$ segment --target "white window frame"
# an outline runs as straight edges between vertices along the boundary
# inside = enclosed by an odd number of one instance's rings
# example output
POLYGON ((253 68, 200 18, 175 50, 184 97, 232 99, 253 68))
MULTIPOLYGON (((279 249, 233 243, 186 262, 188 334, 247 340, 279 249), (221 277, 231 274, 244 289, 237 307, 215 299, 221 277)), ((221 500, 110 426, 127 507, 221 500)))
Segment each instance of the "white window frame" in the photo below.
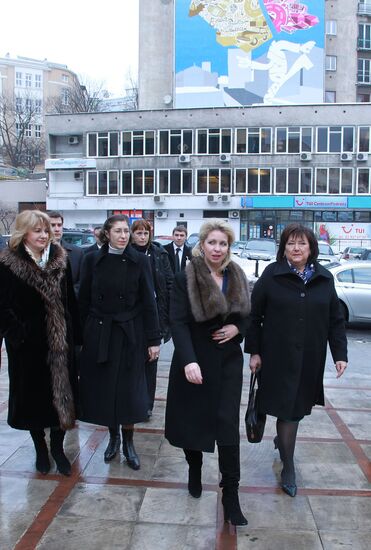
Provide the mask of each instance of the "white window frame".
POLYGON ((41 138, 41 135, 42 129, 41 125, 37 124, 35 124, 34 128, 34 132, 35 138, 41 138))
POLYGON ((23 98, 18 96, 18 97, 15 98, 15 102, 16 110, 17 113, 22 113, 23 109, 23 98))
POLYGON ((371 24, 362 22, 358 24, 358 47, 359 49, 368 51, 371 50, 371 24), (362 27, 362 31, 361 33, 361 29, 362 27), (359 35, 363 35, 362 37, 359 35))
POLYGON ((27 137, 32 137, 32 126, 31 124, 27 124, 26 126, 25 124, 24 136, 27 137))
POLYGON ((235 128, 234 135, 234 153, 242 155, 251 154, 272 154, 273 132, 273 127, 249 127, 245 128, 241 127, 239 128, 235 128), (249 137, 254 136, 258 136, 259 144, 258 151, 249 151, 249 137), (269 150, 263 151, 262 150, 263 135, 263 134, 267 130, 270 136, 269 145, 269 150), (244 151, 238 150, 239 146, 238 135, 241 133, 245 133, 245 138, 246 150, 244 151))
POLYGON ((354 188, 354 172, 353 168, 341 167, 316 167, 313 185, 314 193, 312 194, 319 195, 324 195, 337 196, 348 195, 353 194, 354 188), (330 193, 329 189, 330 173, 331 170, 339 170, 339 175, 338 179, 339 183, 339 193, 330 193), (317 191, 318 171, 326 171, 326 191, 317 191), (341 191, 343 179, 343 177, 347 172, 351 172, 352 187, 351 191, 341 191))
POLYGON ((326 55, 325 58, 325 70, 331 72, 335 72, 337 69, 337 56, 331 55, 326 55))
POLYGON ((361 152, 370 153, 371 155, 371 126, 359 126, 357 130, 358 130, 357 135, 357 152, 361 152), (368 139, 368 148, 364 147, 361 147, 361 132, 362 132, 365 131, 368 135, 366 139, 368 139))
POLYGON ((69 82, 69 76, 65 74, 62 74, 62 78, 61 76, 62 82, 67 83, 69 82))
POLYGON ((196 130, 195 147, 196 154, 201 155, 216 155, 224 153, 228 154, 232 154, 232 128, 200 128, 196 130), (199 152, 199 136, 201 132, 206 132, 206 152, 199 152), (210 139, 218 139, 219 143, 216 152, 210 152, 210 139), (223 147, 223 133, 229 132, 229 136, 230 144, 229 148, 223 147))
POLYGON ((23 85, 23 76, 22 72, 17 71, 15 76, 16 82, 16 87, 22 87, 23 85))
POLYGON ((87 170, 86 185, 86 196, 119 196, 120 192, 120 179, 119 170, 87 170), (97 193, 89 193, 89 181, 90 177, 89 174, 96 174, 97 180, 97 193), (107 176, 107 193, 99 193, 100 179, 100 174, 104 174, 105 172, 107 176), (110 177, 114 172, 117 177, 117 193, 109 193, 110 187, 110 177))
POLYGON ((40 74, 36 74, 34 75, 35 79, 35 88, 42 88, 42 75, 40 74))
POLYGON ((240 195, 244 196, 251 195, 270 195, 272 191, 272 171, 271 167, 258 167, 250 166, 247 168, 235 168, 234 173, 234 184, 233 186, 235 195, 240 195), (249 171, 257 171, 258 181, 258 189, 256 192, 250 193, 248 189, 249 183, 249 171), (237 190, 237 172, 245 172, 245 189, 242 191, 237 190), (269 191, 261 191, 261 184, 263 172, 269 172, 269 191))
POLYGON ((165 156, 185 154, 193 154, 194 148, 194 133, 193 129, 181 128, 183 129, 159 129, 157 133, 157 154, 160 156, 165 156), (181 139, 176 152, 172 152, 172 139, 177 139, 176 138, 181 139), (167 134, 167 142, 166 146, 167 152, 161 152, 162 144, 162 134, 165 134, 165 139, 167 134), (184 138, 186 134, 191 136, 191 145, 190 148, 187 142, 190 140, 184 138))
POLYGON ((166 195, 173 196, 184 195, 188 196, 193 194, 194 185, 194 181, 193 172, 191 169, 157 169, 157 193, 160 195, 166 195), (171 193, 171 189, 170 184, 172 172, 180 172, 180 193, 171 193), (191 191, 185 192, 183 188, 184 176, 185 173, 191 173, 191 191), (160 190, 161 177, 162 173, 167 173, 168 182, 167 183, 167 191, 160 190))
POLYGON ((196 171, 194 182, 194 194, 199 196, 213 194, 213 195, 232 194, 233 186, 233 173, 231 169, 219 168, 201 168, 196 171), (207 191, 203 192, 198 192, 198 178, 200 172, 206 172, 207 182, 207 191), (214 171, 218 172, 218 191, 210 191, 210 171, 214 171), (229 171, 230 179, 229 177, 230 185, 229 190, 222 190, 222 176, 229 171))
POLYGON ((35 99, 35 114, 42 114, 42 99, 35 99))
POLYGON ((313 195, 313 169, 310 167, 305 168, 303 167, 275 167, 274 172, 274 195, 290 195, 294 194, 303 195, 313 195), (289 191, 289 180, 290 170, 298 170, 298 192, 289 191), (285 191, 277 191, 277 174, 278 170, 286 172, 285 183, 285 191), (311 185, 309 191, 302 191, 302 181, 304 173, 309 171, 311 175, 311 185))
POLYGON ((107 132, 87 132, 86 149, 86 154, 88 158, 114 158, 120 156, 120 131, 111 131, 107 132), (107 141, 107 155, 100 155, 99 153, 100 143, 105 142, 103 141, 107 141), (114 145, 110 142, 113 141, 113 135, 116 135, 117 139, 117 153, 112 155, 111 151, 114 145), (95 140, 95 148, 96 154, 90 154, 89 148, 91 141, 94 143, 95 140))
POLYGON ((363 58, 358 58, 358 62, 357 81, 358 84, 371 84, 371 59, 363 58), (360 67, 361 64, 361 69, 360 67))
POLYGON ((70 100, 69 93, 69 89, 67 88, 63 88, 61 92, 61 101, 63 106, 68 106, 69 104, 69 98, 70 100))
POLYGON ((156 152, 156 132, 153 128, 153 130, 123 130, 121 133, 121 147, 120 152, 121 156, 128 157, 136 157, 151 156, 155 156, 156 152), (136 140, 142 141, 143 150, 143 154, 134 154, 134 144, 136 140), (126 142, 124 137, 126 133, 130 135, 130 144, 131 154, 124 153, 124 146, 126 142), (149 147, 149 142, 146 140, 150 140, 153 139, 153 152, 146 151, 149 147))
POLYGON ((340 153, 346 152, 353 153, 355 149, 355 126, 342 126, 338 125, 336 126, 320 126, 316 127, 316 145, 315 152, 319 154, 323 154, 340 153), (324 151, 319 151, 319 132, 325 128, 327 132, 327 149, 324 151), (352 139, 352 149, 346 148, 344 147, 345 135, 344 129, 352 129, 353 136, 352 139), (330 150, 331 138, 338 134, 340 135, 340 150, 332 151, 330 150), (338 127, 341 130, 337 130, 338 127))
POLYGON ((361 196, 370 195, 371 191, 371 168, 367 167, 363 168, 358 167, 357 169, 356 180, 356 194, 361 196), (360 174, 362 172, 368 172, 368 185, 367 189, 363 192, 359 192, 360 174))
POLYGON ((275 128, 275 153, 279 155, 286 154, 292 155, 295 154, 299 154, 303 152, 313 152, 313 127, 309 126, 280 126, 275 128), (279 130, 286 130, 286 139, 285 137, 286 149, 283 151, 278 151, 278 134, 279 130), (299 151, 289 151, 290 135, 293 139, 293 137, 298 136, 299 144, 299 151), (311 135, 310 138, 310 148, 304 147, 303 134, 303 130, 310 130, 311 135), (298 128, 298 131, 294 130, 294 129, 298 128))
POLYGON ((326 35, 335 36, 337 35, 337 21, 335 20, 326 20, 325 25, 325 33, 326 35))
POLYGON ((137 170, 133 169, 128 170, 121 170, 120 189, 120 195, 125 196, 150 196, 155 194, 156 184, 156 174, 155 170, 151 169, 139 169, 137 170), (134 193, 134 172, 142 172, 142 193, 134 193), (131 193, 123 193, 123 179, 124 173, 130 173, 131 179, 131 193), (153 177, 153 186, 152 190, 147 193, 145 191, 145 172, 151 172, 153 177))
POLYGON ((25 87, 32 87, 32 73, 25 73, 25 87))

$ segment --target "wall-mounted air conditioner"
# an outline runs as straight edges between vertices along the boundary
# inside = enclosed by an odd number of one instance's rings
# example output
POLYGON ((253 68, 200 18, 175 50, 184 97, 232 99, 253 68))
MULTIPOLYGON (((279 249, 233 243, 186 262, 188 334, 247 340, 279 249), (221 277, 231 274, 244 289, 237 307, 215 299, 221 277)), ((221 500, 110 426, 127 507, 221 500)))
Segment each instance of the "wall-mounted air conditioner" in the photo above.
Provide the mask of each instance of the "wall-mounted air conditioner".
POLYGON ((190 155, 188 154, 182 154, 180 155, 179 156, 179 163, 189 163, 190 161, 190 155))
POLYGON ((229 203, 231 199, 230 195, 224 194, 221 197, 221 202, 224 203, 229 203))
POLYGON ((210 202, 215 202, 217 199, 218 198, 214 195, 208 195, 207 197, 207 201, 210 202))
POLYGON ((228 217, 231 219, 238 219, 240 216, 240 212, 237 210, 232 210, 228 212, 228 217))
POLYGON ((220 162, 227 163, 229 163, 231 160, 231 155, 228 153, 223 153, 219 155, 219 158, 220 162))
POLYGON ((163 203, 165 201, 165 197, 161 195, 155 195, 154 198, 154 202, 159 203, 163 203))
POLYGON ((368 160, 368 153, 363 152, 359 152, 358 154, 357 152, 357 161, 362 162, 364 162, 368 160))
POLYGON ((346 152, 340 154, 340 160, 344 162, 347 162, 352 161, 352 157, 353 157, 352 153, 346 152))
POLYGON ((303 161, 308 161, 312 160, 312 154, 309 152, 304 152, 300 153, 300 160, 303 161))
POLYGON ((79 136, 69 136, 68 139, 68 144, 71 145, 76 145, 78 144, 80 140, 79 141, 79 136))
POLYGON ((159 210, 155 212, 155 214, 156 218, 163 219, 168 217, 168 211, 164 210, 159 210))
POLYGON ((77 180, 82 180, 83 178, 83 173, 81 171, 77 171, 75 172, 74 173, 74 180, 79 181, 77 180))

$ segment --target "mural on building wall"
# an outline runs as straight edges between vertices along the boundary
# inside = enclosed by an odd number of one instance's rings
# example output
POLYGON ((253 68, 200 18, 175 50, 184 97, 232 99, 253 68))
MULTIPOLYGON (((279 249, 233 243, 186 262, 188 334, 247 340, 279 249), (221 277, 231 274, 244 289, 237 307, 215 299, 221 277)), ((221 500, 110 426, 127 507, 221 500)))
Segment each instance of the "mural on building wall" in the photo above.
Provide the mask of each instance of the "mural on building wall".
POLYGON ((176 108, 234 106, 264 103, 268 105, 284 104, 314 103, 323 101, 324 23, 324 0, 238 0, 176 0, 175 42, 176 108))

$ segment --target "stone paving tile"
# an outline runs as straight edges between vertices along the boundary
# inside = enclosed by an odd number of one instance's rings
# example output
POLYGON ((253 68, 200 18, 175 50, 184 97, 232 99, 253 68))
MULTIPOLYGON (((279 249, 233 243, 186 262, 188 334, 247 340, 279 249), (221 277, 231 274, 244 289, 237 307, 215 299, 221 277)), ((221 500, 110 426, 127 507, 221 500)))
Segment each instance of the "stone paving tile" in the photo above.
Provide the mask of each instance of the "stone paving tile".
MULTIPOLYGON (((153 472, 152 479, 162 481, 169 481, 187 483, 188 481, 188 466, 183 456, 178 457, 159 457, 155 463, 153 472)), ((216 454, 204 453, 203 457, 202 482, 206 484, 217 484, 219 480, 218 458, 216 454)))
POLYGON ((363 412, 339 411, 338 413, 340 417, 345 423, 348 427, 351 432, 356 439, 370 439, 371 435, 371 412, 363 412))
POLYGON ((321 531, 331 531, 336 533, 342 531, 368 532, 371 543, 371 497, 339 496, 335 498, 328 496, 308 496, 309 501, 317 527, 321 531))
POLYGON ((32 523, 34 520, 36 514, 24 513, 21 514, 13 512, 4 514, 2 511, 0 514, 0 546, 1 550, 14 550, 16 544, 23 534, 32 523))
POLYGON ((338 408, 371 409, 371 390, 353 389, 343 389, 340 391, 336 389, 326 389, 326 396, 329 400, 334 408, 338 408))
POLYGON ((67 550, 80 550, 84 549, 93 550, 130 550, 130 540, 135 524, 121 521, 114 521, 86 518, 79 518, 61 517, 57 516, 51 524, 37 546, 37 550, 60 550, 64 548, 67 550))
POLYGON ((133 533, 129 550, 212 550, 215 546, 215 528, 211 527, 202 527, 191 525, 187 526, 158 524, 154 528, 153 524, 138 523, 135 527, 133 533))
POLYGON ((198 526, 215 525, 215 512, 217 500, 217 493, 210 491, 203 491, 202 498, 196 500, 190 496, 186 490, 181 490, 148 488, 145 495, 139 515, 139 522, 159 524, 167 524, 190 525, 198 526))
POLYGON ((359 533, 352 530, 347 531, 343 531, 335 533, 324 531, 320 531, 320 535, 323 546, 323 550, 345 550, 349 549, 354 550, 369 550, 371 545, 370 540, 370 533, 359 533))
POLYGON ((280 530, 277 529, 273 530, 269 529, 259 530, 248 526, 243 528, 246 532, 241 534, 239 527, 238 538, 238 550, 324 550, 317 532, 298 531, 280 530))

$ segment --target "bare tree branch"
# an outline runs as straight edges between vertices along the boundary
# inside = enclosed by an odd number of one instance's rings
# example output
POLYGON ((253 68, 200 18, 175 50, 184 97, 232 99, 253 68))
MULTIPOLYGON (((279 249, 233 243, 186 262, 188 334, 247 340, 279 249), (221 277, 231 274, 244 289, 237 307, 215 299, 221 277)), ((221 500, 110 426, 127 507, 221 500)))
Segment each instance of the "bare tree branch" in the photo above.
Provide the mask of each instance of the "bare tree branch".
POLYGON ((4 229, 3 234, 10 234, 11 230, 11 227, 17 215, 17 212, 15 208, 11 208, 6 206, 2 203, 0 201, 0 221, 4 229))
POLYGON ((76 79, 71 86, 63 88, 61 95, 49 99, 46 109, 50 113, 60 114, 67 113, 99 112, 101 109, 101 103, 107 92, 104 88, 104 83, 81 78, 80 81, 76 79))

